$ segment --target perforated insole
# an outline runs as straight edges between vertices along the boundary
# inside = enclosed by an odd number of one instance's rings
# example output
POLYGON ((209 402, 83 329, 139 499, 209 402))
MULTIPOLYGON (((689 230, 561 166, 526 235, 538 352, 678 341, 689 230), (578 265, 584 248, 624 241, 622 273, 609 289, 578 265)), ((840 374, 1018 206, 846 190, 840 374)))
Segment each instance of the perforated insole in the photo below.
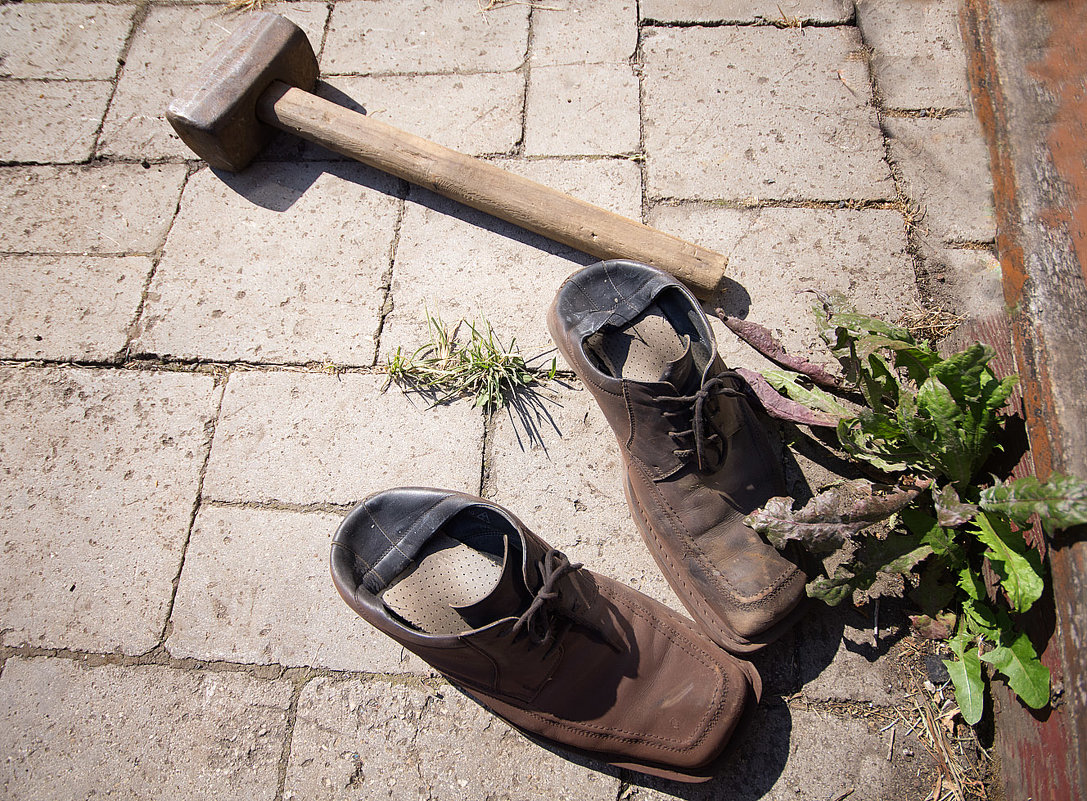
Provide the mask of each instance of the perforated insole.
POLYGON ((389 608, 422 631, 433 634, 457 634, 470 628, 462 616, 453 606, 466 606, 482 599, 491 593, 502 575, 502 558, 475 549, 440 533, 435 535, 417 556, 415 566, 381 594, 382 599, 389 608))
POLYGON ((659 381, 667 365, 683 356, 688 344, 688 338, 679 336, 673 326, 656 307, 651 307, 637 323, 621 330, 609 330, 598 333, 587 341, 587 346, 613 376, 639 382, 659 381))

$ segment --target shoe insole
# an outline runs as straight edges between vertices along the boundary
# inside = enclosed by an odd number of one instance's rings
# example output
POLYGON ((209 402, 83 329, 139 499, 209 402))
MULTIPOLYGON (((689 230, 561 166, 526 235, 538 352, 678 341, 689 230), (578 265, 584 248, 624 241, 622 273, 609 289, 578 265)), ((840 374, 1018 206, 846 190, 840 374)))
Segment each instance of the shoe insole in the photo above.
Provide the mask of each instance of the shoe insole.
POLYGON ((589 351, 613 377, 639 382, 658 382, 669 364, 681 358, 687 350, 689 338, 679 334, 657 306, 653 305, 633 324, 622 329, 611 329, 597 333, 586 342, 589 351))
POLYGON ((470 628, 461 613, 453 606, 467 606, 483 599, 492 592, 502 575, 503 558, 476 549, 438 532, 418 554, 413 566, 380 595, 388 608, 420 630, 432 634, 458 634, 470 628))

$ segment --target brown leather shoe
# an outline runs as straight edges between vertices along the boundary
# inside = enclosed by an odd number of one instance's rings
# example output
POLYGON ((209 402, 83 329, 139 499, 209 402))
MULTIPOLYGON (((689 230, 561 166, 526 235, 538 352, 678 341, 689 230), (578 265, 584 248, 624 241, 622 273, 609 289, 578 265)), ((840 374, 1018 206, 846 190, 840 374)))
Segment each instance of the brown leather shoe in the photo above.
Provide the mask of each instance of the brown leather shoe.
POLYGON ((548 315, 548 325, 560 352, 596 399, 618 439, 624 465, 626 494, 633 516, 649 548, 676 593, 710 637, 726 649, 740 653, 754 651, 781 634, 791 622, 804 591, 805 575, 743 522, 743 518, 773 496, 785 494, 782 477, 764 432, 746 399, 743 379, 723 366, 706 316, 692 294, 668 274, 636 262, 618 260, 596 263, 573 274, 559 290, 548 315))
POLYGON ((570 563, 502 507, 460 493, 426 488, 401 488, 372 495, 349 514, 333 538, 331 572, 340 595, 364 619, 431 664, 476 700, 527 734, 582 755, 654 775, 691 782, 709 779, 746 708, 753 707, 762 686, 755 668, 723 652, 685 618, 636 591, 570 563))

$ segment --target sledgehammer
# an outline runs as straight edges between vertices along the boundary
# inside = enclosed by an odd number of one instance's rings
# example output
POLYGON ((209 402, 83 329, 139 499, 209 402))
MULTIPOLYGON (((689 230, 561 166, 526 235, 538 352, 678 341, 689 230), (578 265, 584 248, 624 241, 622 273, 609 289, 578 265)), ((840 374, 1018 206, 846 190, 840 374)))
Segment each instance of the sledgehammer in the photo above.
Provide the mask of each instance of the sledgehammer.
POLYGON ((267 142, 274 128, 287 131, 339 153, 601 259, 628 258, 654 265, 675 275, 701 297, 708 298, 721 289, 727 257, 574 198, 479 159, 467 156, 311 94, 319 73, 316 57, 304 32, 286 18, 267 12, 250 15, 205 65, 203 76, 172 102, 166 116, 182 140, 211 166, 232 171, 242 170, 267 142))

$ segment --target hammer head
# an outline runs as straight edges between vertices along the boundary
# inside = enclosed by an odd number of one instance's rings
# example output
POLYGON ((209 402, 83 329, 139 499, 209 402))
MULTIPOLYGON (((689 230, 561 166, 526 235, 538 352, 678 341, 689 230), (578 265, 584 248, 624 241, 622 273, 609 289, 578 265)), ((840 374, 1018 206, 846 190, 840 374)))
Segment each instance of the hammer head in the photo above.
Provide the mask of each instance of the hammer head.
POLYGON ((318 75, 318 64, 310 43, 302 30, 283 16, 265 12, 250 15, 203 67, 201 75, 171 103, 165 116, 185 144, 213 167, 234 171, 243 169, 269 140, 273 130, 258 119, 256 108, 258 99, 273 81, 280 81, 307 91, 312 90, 318 75))

